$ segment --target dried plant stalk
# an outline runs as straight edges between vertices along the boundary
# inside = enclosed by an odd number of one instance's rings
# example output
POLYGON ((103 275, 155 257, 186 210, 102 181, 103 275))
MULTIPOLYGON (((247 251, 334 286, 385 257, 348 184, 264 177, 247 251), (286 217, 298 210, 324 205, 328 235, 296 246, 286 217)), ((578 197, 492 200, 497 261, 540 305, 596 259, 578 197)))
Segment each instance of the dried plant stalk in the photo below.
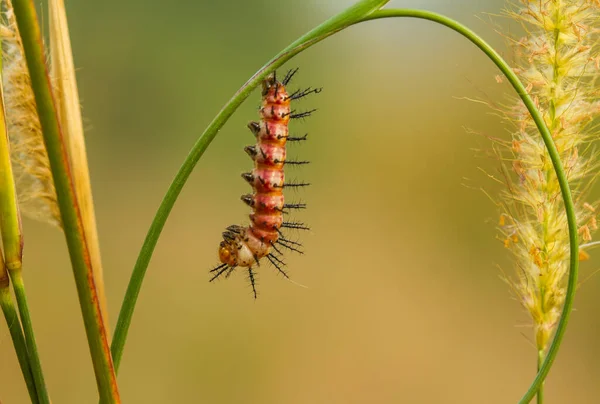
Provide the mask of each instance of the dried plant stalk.
POLYGON ((58 111, 72 169, 72 178, 81 213, 85 235, 92 264, 97 292, 101 300, 102 309, 105 326, 108 331, 108 314, 106 301, 101 258, 88 164, 77 84, 65 8, 63 0, 50 0, 49 5, 51 74, 54 79, 58 111))
MULTIPOLYGON (((60 216, 48 158, 44 143, 29 75, 24 57, 22 45, 14 17, 10 0, 6 0, 6 9, 0 30, 3 46, 4 58, 3 79, 7 108, 7 123, 11 146, 11 160, 14 168, 20 209, 26 216, 60 226, 60 216)), ((105 326, 108 326, 108 319, 99 244, 83 131, 82 119, 65 10, 63 0, 50 1, 50 41, 52 74, 61 121, 68 150, 74 184, 84 223, 84 230, 95 274, 95 282, 101 301, 105 326)))

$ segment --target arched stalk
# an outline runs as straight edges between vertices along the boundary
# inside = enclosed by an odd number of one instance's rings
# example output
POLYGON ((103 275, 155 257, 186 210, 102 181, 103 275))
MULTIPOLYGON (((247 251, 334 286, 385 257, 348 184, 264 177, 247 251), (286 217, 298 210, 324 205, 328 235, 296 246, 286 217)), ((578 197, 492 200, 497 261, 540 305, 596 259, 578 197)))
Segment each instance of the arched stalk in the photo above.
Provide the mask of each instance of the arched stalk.
POLYGON ((535 395, 549 371, 557 354, 567 325, 573 302, 578 272, 578 239, 574 205, 566 176, 555 145, 540 113, 527 93, 525 88, 511 68, 494 49, 472 31, 458 22, 441 15, 427 11, 403 9, 377 10, 387 1, 362 1, 339 15, 330 19, 292 43, 254 74, 226 104, 195 143, 169 188, 160 206, 149 230, 137 260, 122 306, 115 332, 112 349, 115 366, 117 370, 122 356, 125 341, 139 292, 151 257, 163 227, 177 198, 196 164, 223 125, 265 76, 302 51, 339 31, 358 23, 382 18, 407 17, 428 20, 446 26, 468 39, 488 56, 507 78, 529 111, 541 134, 556 173, 564 202, 569 231, 570 249, 570 268, 567 291, 561 319, 557 327, 555 335, 546 357, 535 379, 519 403, 528 403, 535 395))

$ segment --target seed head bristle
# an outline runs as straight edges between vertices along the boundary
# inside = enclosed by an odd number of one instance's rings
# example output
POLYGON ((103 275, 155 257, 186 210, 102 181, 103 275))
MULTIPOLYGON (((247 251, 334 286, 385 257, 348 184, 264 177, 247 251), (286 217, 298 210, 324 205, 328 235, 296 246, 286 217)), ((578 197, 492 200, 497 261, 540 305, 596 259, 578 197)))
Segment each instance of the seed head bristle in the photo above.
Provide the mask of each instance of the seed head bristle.
POLYGON ((37 112, 35 100, 20 38, 13 11, 11 1, 6 1, 7 8, 0 22, 0 38, 2 42, 3 59, 2 68, 2 82, 4 93, 7 127, 11 149, 11 159, 15 178, 20 210, 24 215, 61 227, 60 216, 48 156, 44 145, 41 127, 37 112))
MULTIPOLYGON (((586 202, 587 192, 597 174, 597 155, 590 146, 590 141, 596 139, 600 133, 590 123, 600 115, 599 94, 596 83, 599 77, 600 25, 600 3, 588 0, 532 1, 521 0, 506 11, 507 15, 522 24, 527 34, 522 39, 515 41, 516 71, 542 114, 556 144, 575 199, 580 241, 591 240, 593 231, 597 228, 595 206, 586 202)), ((569 253, 568 227, 558 183, 550 159, 534 122, 523 104, 515 101, 514 106, 504 111, 505 120, 513 125, 512 140, 502 153, 504 173, 513 173, 504 177, 508 189, 502 194, 503 209, 499 226, 504 246, 510 249, 515 257, 519 275, 512 282, 519 299, 532 318, 537 348, 541 353, 545 350, 560 317, 565 295, 569 253)))

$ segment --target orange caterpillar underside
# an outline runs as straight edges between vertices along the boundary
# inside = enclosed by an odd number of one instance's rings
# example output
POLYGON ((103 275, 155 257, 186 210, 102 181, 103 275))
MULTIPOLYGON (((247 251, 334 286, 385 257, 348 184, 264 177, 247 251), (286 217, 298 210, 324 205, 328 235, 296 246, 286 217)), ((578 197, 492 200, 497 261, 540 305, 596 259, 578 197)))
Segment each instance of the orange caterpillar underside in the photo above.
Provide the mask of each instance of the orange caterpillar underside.
POLYGON ((300 243, 284 238, 281 233, 281 228, 308 229, 303 223, 284 221, 283 216, 289 209, 305 209, 305 204, 285 204, 283 192, 284 187, 300 187, 309 185, 305 183, 285 183, 284 164, 307 164, 307 161, 290 161, 286 159, 286 145, 288 141, 297 141, 306 140, 306 136, 300 137, 290 137, 288 127, 290 119, 307 117, 312 111, 295 114, 290 107, 291 101, 313 93, 319 93, 320 89, 307 89, 288 94, 286 87, 292 77, 298 69, 289 72, 280 83, 274 73, 266 77, 262 84, 262 102, 259 122, 250 122, 248 126, 256 137, 257 143, 244 149, 255 163, 252 172, 242 174, 243 178, 250 184, 254 192, 240 197, 252 210, 250 217, 251 224, 247 227, 235 225, 229 226, 223 234, 223 239, 219 248, 219 257, 221 264, 212 270, 213 276, 210 281, 214 280, 224 273, 227 278, 237 266, 247 268, 255 297, 257 297, 253 267, 258 266, 261 259, 265 257, 279 272, 288 277, 282 267, 286 265, 281 258, 281 251, 279 247, 302 253, 300 243))

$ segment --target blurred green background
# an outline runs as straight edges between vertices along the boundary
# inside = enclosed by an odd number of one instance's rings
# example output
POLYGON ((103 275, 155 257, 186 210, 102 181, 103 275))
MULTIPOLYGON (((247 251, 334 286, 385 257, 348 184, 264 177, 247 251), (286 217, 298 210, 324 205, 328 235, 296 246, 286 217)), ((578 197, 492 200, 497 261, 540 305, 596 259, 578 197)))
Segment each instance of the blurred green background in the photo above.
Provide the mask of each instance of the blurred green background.
MULTIPOLYGON (((498 266, 513 274, 508 252, 496 238, 497 210, 479 188, 496 195, 499 188, 477 168, 495 169, 496 163, 482 156, 490 144, 484 136, 507 136, 506 130, 488 108, 459 97, 504 101, 511 88, 495 81, 496 69, 477 49, 455 33, 429 22, 397 19, 358 25, 306 51, 286 66, 302 69, 291 87, 323 86, 323 93, 301 101, 298 108, 320 108, 310 120, 292 123, 295 133, 309 132, 309 143, 291 147, 290 155, 312 160, 310 167, 290 170, 289 177, 309 180, 314 186, 287 195, 308 202, 310 208, 296 217, 312 226, 310 234, 299 234, 308 254, 287 257, 294 283, 285 280, 266 264, 259 269, 259 299, 254 301, 244 275, 238 272, 228 280, 209 284, 207 271, 215 264, 220 234, 227 225, 246 223, 248 210, 238 199, 250 189, 238 175, 252 166, 242 149, 254 139, 244 125, 257 117, 259 94, 254 93, 222 130, 197 167, 175 207, 157 247, 138 303, 119 377, 124 403, 513 403, 522 395, 536 372, 528 318, 501 279, 498 266)), ((270 57, 313 26, 348 6, 352 1, 243 0, 231 1, 70 1, 67 6, 84 115, 110 311, 113 328, 134 261, 160 200, 191 145, 230 96, 270 57)), ((96 403, 95 385, 64 239, 57 229, 26 220, 25 272, 42 359, 54 403, 96 403)), ((597 337, 600 326, 598 311, 600 278, 594 277, 580 289, 569 331, 547 384, 547 403, 593 403, 600 390, 597 337)), ((416 7, 442 12, 467 24, 510 56, 486 13, 500 13, 503 1, 391 0, 390 7, 416 7)), ((0 400, 5 404, 28 402, 6 326, 0 326, 0 400)), ((582 267, 582 279, 599 266, 595 256, 582 267)))

